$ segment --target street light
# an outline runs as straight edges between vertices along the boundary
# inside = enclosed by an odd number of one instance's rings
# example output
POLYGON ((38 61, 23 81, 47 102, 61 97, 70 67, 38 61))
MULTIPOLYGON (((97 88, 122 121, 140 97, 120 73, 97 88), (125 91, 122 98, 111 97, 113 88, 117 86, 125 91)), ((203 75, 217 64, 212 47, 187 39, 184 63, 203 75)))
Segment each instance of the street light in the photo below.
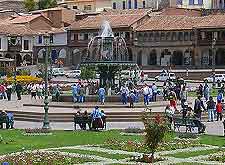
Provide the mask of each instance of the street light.
POLYGON ((212 67, 213 81, 213 86, 214 88, 216 84, 215 83, 215 51, 216 39, 215 37, 212 41, 212 67))
POLYGON ((46 129, 50 129, 50 127, 48 115, 49 104, 48 97, 48 63, 49 57, 48 59, 49 53, 50 40, 50 36, 49 34, 45 34, 44 37, 44 43, 45 47, 44 56, 45 60, 44 58, 45 64, 45 77, 44 75, 45 81, 45 90, 44 95, 45 93, 44 104, 45 104, 44 107, 45 112, 44 115, 43 127, 41 128, 46 129))

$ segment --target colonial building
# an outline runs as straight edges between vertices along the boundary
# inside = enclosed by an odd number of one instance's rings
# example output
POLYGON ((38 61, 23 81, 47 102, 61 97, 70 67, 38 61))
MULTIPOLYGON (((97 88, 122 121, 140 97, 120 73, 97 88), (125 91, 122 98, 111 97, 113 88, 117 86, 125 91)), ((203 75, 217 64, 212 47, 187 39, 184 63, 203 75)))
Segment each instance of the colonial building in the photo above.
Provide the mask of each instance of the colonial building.
POLYGON ((169 66, 179 68, 193 67, 198 68, 204 68, 213 64, 213 54, 212 48, 213 40, 216 40, 214 49, 215 55, 215 64, 219 67, 225 65, 224 55, 225 53, 225 46, 223 45, 225 36, 225 15, 222 14, 216 15, 203 16, 194 10, 194 14, 192 11, 187 14, 181 12, 180 15, 175 15, 171 13, 163 11, 161 12, 152 12, 144 9, 140 10, 106 10, 99 15, 91 16, 73 23, 68 29, 68 56, 70 63, 69 65, 75 65, 79 64, 83 56, 87 55, 88 51, 92 51, 91 54, 97 54, 95 49, 88 50, 88 43, 93 37, 98 35, 98 32, 103 21, 104 20, 108 21, 111 26, 115 36, 122 36, 126 41, 129 54, 129 59, 135 61, 139 65, 145 67, 152 68, 169 66))
MULTIPOLYGON (((173 7, 185 8, 194 9, 212 9, 213 7, 213 3, 211 2, 215 1, 215 0, 170 0, 170 6, 173 7)), ((220 0, 216 0, 217 1, 218 1, 220 0)))
MULTIPOLYGON (((70 51, 69 55, 70 61, 72 65, 76 65, 80 63, 82 56, 86 55, 88 51, 87 46, 88 48, 88 44, 92 37, 97 36, 100 28, 104 20, 109 22, 113 31, 115 37, 116 36, 120 36, 124 38, 128 47, 129 59, 133 60, 134 58, 133 48, 134 48, 133 42, 134 40, 134 29, 137 27, 149 18, 148 11, 149 10, 142 9, 140 10, 111 10, 104 12, 100 15, 94 16, 90 16, 82 20, 75 22, 69 27, 68 32, 68 46, 70 51)), ((91 54, 96 54, 97 49, 89 50, 90 51, 92 51, 91 54)))

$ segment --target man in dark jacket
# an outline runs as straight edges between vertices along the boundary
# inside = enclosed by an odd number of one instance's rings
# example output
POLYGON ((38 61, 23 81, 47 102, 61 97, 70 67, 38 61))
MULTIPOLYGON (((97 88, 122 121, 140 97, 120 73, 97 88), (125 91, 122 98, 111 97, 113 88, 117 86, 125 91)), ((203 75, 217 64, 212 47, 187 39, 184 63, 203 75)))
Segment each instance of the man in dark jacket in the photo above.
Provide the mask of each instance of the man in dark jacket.
POLYGON ((22 87, 20 83, 17 83, 16 86, 16 90, 15 88, 16 91, 18 100, 21 100, 21 97, 22 87))

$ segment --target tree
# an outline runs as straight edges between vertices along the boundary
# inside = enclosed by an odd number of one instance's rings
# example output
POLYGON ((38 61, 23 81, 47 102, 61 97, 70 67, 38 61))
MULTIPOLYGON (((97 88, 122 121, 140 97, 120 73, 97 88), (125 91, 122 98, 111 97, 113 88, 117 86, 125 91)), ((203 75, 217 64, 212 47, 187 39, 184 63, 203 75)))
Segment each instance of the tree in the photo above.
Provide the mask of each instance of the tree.
POLYGON ((36 4, 35 0, 24 0, 24 5, 27 11, 32 11, 36 9, 36 4))
POLYGON ((38 7, 40 10, 50 8, 58 6, 57 5, 57 1, 55 0, 39 0, 38 5, 38 7))
POLYGON ((94 79, 96 76, 95 68, 93 67, 82 67, 81 69, 81 73, 80 78, 84 80, 88 80, 87 81, 91 79, 94 79))

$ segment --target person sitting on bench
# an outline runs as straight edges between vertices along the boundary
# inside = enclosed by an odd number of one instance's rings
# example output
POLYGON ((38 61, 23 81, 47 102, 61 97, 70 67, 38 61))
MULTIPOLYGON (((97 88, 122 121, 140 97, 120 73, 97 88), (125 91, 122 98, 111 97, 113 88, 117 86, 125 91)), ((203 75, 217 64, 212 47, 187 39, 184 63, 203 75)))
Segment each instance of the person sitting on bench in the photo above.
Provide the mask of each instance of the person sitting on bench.
POLYGON ((10 128, 13 129, 14 127, 14 117, 12 112, 7 112, 7 115, 9 123, 10 128))

